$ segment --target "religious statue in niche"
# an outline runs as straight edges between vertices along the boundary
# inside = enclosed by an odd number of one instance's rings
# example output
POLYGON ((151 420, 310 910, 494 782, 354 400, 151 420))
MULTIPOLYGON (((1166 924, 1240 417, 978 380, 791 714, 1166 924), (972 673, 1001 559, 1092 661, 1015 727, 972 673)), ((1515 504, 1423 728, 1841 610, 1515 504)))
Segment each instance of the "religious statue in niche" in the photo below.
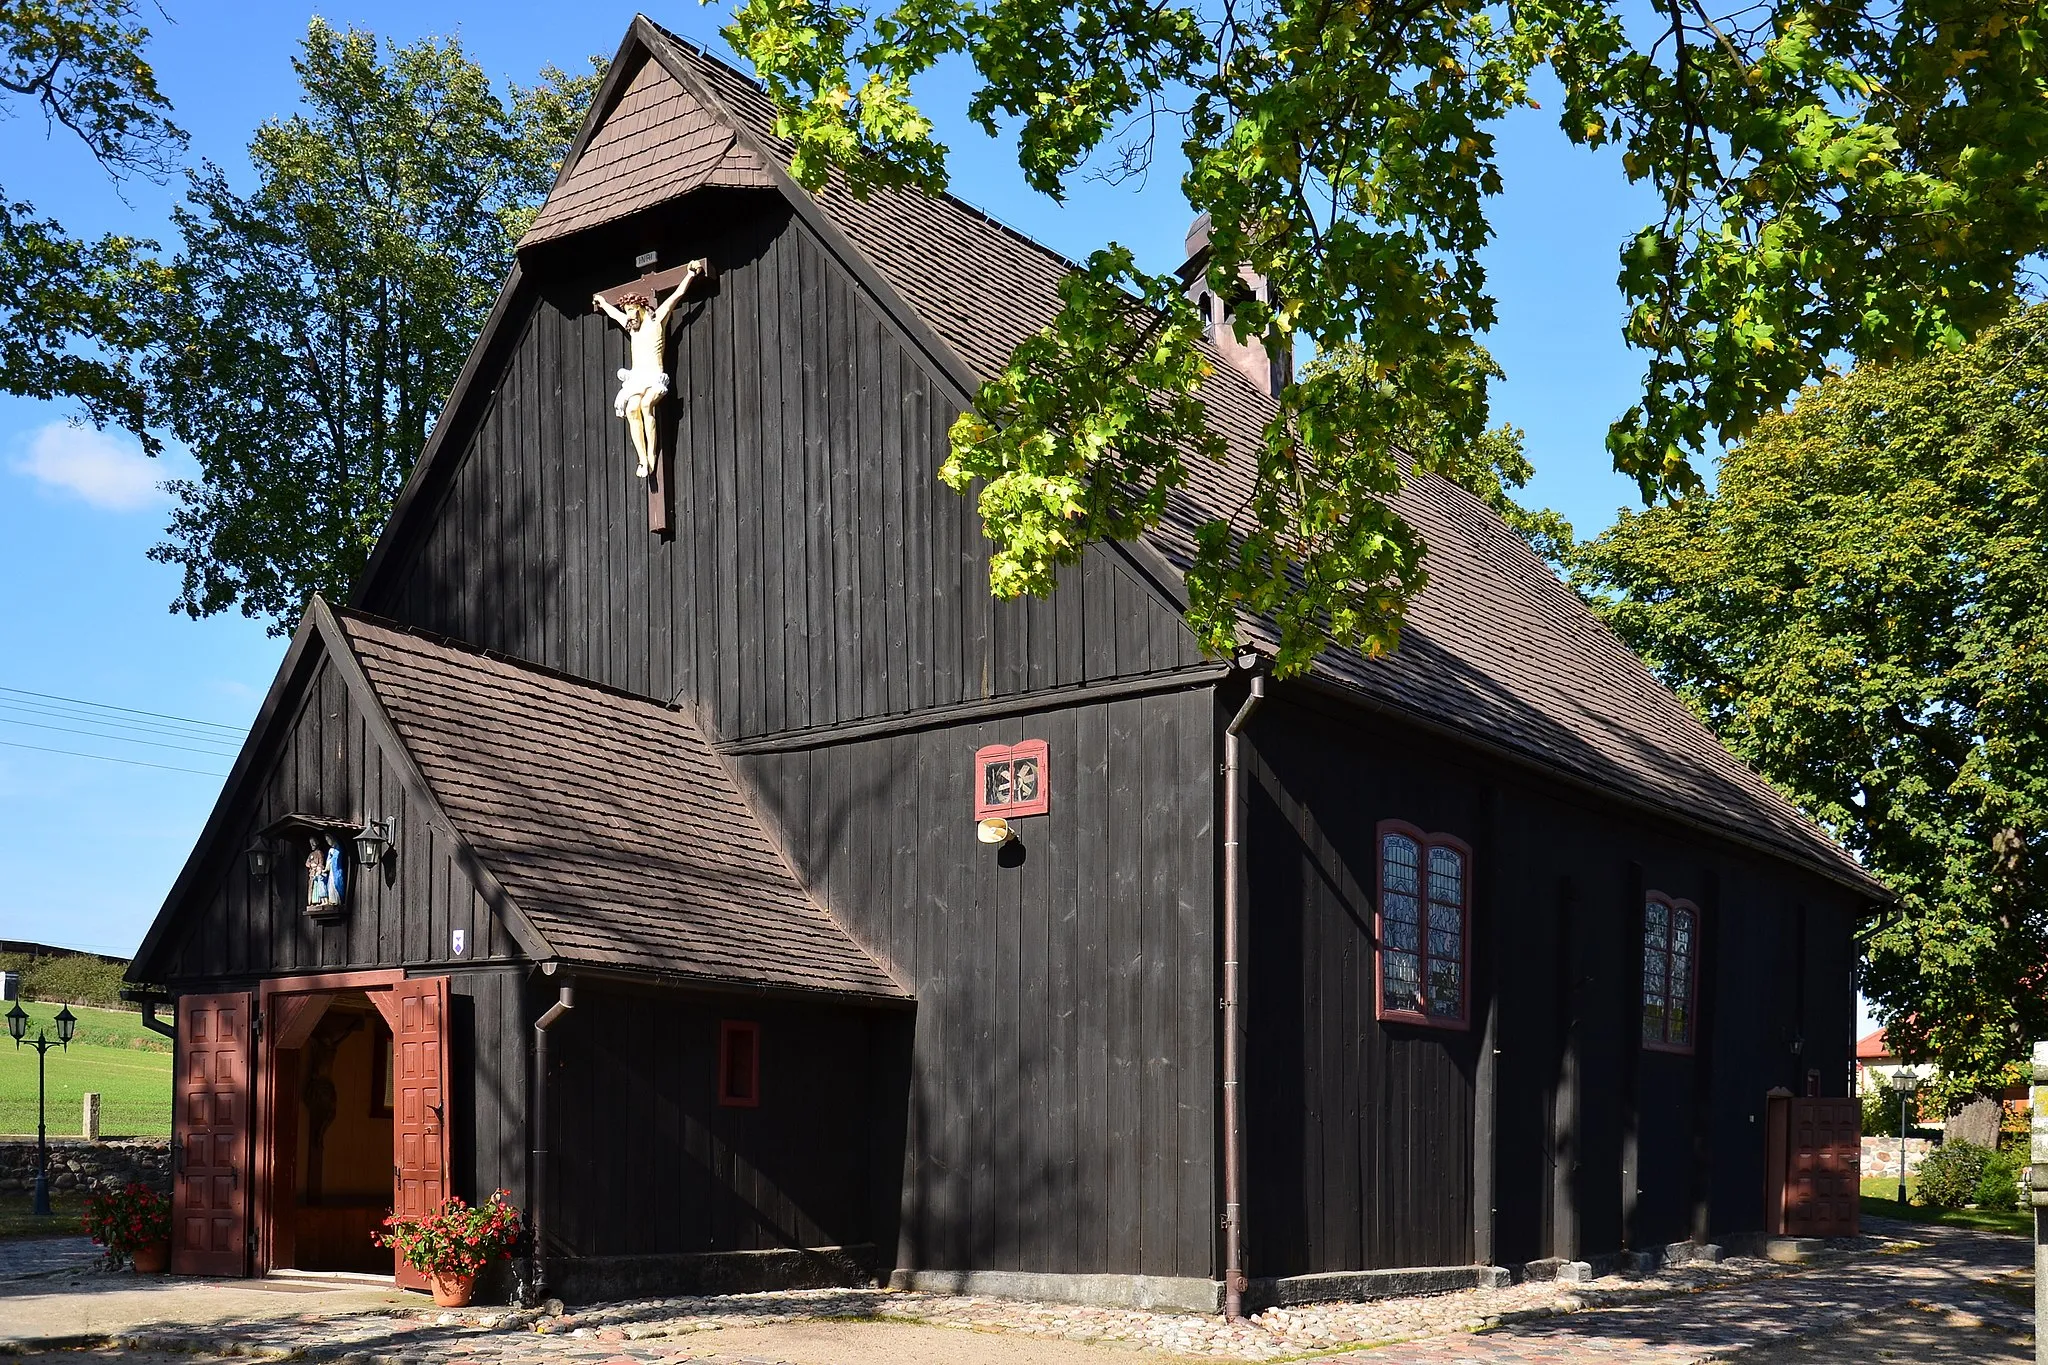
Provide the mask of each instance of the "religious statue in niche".
POLYGON ((629 366, 618 371, 620 386, 615 402, 615 413, 626 421, 637 457, 636 474, 645 479, 655 474, 658 452, 657 406, 671 389, 665 368, 666 324, 670 314, 696 279, 710 276, 709 262, 699 259, 683 267, 666 298, 655 303, 664 282, 660 276, 651 276, 611 298, 604 293, 593 294, 594 304, 626 331, 629 341, 629 366))
POLYGON ((324 838, 315 837, 309 841, 309 853, 305 862, 308 878, 307 909, 314 910, 340 907, 343 901, 344 883, 344 859, 337 840, 331 834, 324 838))

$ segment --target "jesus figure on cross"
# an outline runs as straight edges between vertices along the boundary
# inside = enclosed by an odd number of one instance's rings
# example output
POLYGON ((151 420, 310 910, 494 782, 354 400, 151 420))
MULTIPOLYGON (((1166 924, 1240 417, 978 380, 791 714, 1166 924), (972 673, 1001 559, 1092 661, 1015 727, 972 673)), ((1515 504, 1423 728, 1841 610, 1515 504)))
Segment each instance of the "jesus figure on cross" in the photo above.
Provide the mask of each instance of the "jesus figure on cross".
POLYGON ((615 413, 626 420, 637 456, 636 474, 644 478, 653 473, 658 449, 656 408, 671 386, 665 371, 665 327, 668 316, 687 291, 691 282, 709 270, 707 261, 693 261, 668 296, 657 306, 648 293, 630 292, 621 296, 616 306, 601 293, 592 296, 595 304, 626 331, 629 339, 629 367, 617 371, 621 386, 615 401, 615 413))

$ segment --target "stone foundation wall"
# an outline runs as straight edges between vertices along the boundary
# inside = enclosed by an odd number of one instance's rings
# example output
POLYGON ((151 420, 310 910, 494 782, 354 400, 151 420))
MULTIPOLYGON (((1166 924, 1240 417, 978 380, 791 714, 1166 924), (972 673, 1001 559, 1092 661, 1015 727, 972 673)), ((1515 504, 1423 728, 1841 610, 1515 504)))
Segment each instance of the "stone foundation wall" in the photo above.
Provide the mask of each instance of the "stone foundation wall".
MULTIPOLYGON (((50 1183, 53 1190, 116 1188, 137 1180, 168 1194, 171 1180, 169 1141, 162 1139, 139 1139, 89 1143, 77 1139, 55 1140, 50 1141, 50 1183)), ((0 1143, 0 1194, 22 1194, 32 1190, 36 1169, 37 1143, 13 1141, 0 1143)))
MULTIPOLYGON (((1887 1177, 1895 1180, 1899 1176, 1900 1154, 1900 1139, 1893 1137, 1864 1136, 1861 1140, 1860 1175, 1864 1178, 1887 1177)), ((1921 1161, 1938 1145, 1930 1139, 1908 1138, 1905 1142, 1906 1170, 1909 1175, 1917 1171, 1921 1161)))

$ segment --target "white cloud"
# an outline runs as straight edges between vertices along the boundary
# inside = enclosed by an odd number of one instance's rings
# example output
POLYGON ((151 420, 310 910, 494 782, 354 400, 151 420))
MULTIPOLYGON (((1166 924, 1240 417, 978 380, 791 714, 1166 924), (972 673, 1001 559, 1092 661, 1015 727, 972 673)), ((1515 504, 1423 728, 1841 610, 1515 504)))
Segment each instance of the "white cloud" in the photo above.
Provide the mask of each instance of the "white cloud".
POLYGON ((55 420, 40 427, 30 436, 25 453, 13 461, 13 468, 47 486, 68 493, 99 509, 125 512, 160 506, 169 500, 158 486, 168 472, 155 460, 144 455, 134 441, 89 427, 55 420))

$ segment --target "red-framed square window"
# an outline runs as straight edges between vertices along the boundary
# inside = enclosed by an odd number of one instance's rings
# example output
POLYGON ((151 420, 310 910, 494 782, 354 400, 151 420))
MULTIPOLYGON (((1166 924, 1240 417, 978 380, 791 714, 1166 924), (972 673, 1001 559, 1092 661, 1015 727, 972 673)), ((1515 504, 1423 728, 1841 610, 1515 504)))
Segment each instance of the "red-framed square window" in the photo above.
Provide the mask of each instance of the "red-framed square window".
POLYGON ((721 1020, 719 1046, 718 1102, 722 1107, 757 1107, 760 1102, 760 1062, 759 1025, 753 1021, 721 1020))
POLYGON ((1375 914, 1376 1017, 1381 1020, 1452 1029, 1467 1029, 1470 1016, 1469 983, 1472 857, 1470 846, 1450 835, 1425 832, 1401 821, 1384 821, 1377 826, 1378 898, 1375 914))
POLYGON ((1046 740, 1027 740, 1017 744, 985 746, 975 753, 976 804, 975 819, 1011 817, 1048 813, 1049 804, 1048 746, 1046 740))

